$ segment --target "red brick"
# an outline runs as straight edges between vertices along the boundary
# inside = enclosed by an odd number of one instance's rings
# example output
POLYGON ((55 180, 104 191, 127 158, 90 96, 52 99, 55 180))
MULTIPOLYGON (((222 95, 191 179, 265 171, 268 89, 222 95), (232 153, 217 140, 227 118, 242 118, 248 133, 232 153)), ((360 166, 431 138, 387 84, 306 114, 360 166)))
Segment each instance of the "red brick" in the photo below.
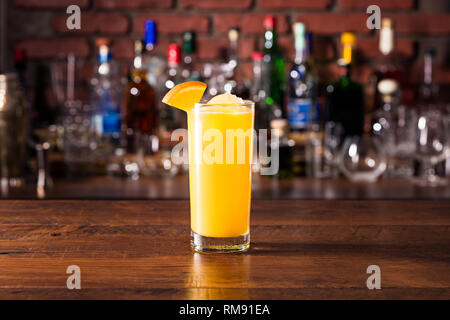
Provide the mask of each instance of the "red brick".
POLYGON ((412 9, 414 6, 414 0, 338 0, 338 6, 343 9, 349 9, 347 10, 356 9, 365 9, 371 5, 378 5, 381 10, 386 9, 412 9))
POLYGON ((265 9, 321 9, 325 9, 331 4, 331 0, 313 0, 315 1, 307 0, 259 0, 259 6, 265 9))
POLYGON ((95 0, 94 5, 96 7, 104 9, 145 9, 152 8, 165 9, 172 8, 173 4, 173 0, 95 0))
POLYGON ((233 10, 248 9, 251 5, 253 0, 229 0, 225 1, 215 0, 179 0, 179 4, 181 8, 186 9, 190 8, 206 10, 216 10, 220 9, 233 10))
MULTIPOLYGON (((379 58, 383 56, 379 50, 379 38, 361 38, 357 40, 356 49, 362 53, 364 57, 370 59, 379 58)), ((414 41, 407 39, 396 39, 395 44, 395 50, 396 54, 397 54, 403 58, 411 58, 414 54, 414 41)))
POLYGON ((278 42, 279 47, 280 47, 284 54, 285 60, 286 58, 289 63, 293 60, 294 56, 294 39, 289 35, 290 36, 286 35, 285 36, 279 37, 278 42))
POLYGON ((406 14, 402 13, 400 14, 388 13, 383 15, 383 17, 389 17, 393 19, 395 23, 395 29, 397 33, 406 34, 436 34, 446 35, 450 33, 450 14, 422 14, 416 13, 406 14))
MULTIPOLYGON (((216 15, 214 18, 214 22, 216 30, 221 33, 227 33, 230 28, 235 27, 239 27, 243 33, 250 34, 256 34, 261 35, 264 31, 263 21, 266 15, 262 14, 246 13, 248 14, 226 14, 216 15)), ((275 14, 276 22, 276 29, 278 33, 285 33, 289 31, 289 25, 286 16, 281 14, 275 14)))
POLYGON ((89 12, 87 13, 83 13, 81 17, 81 30, 73 29, 75 30, 69 30, 66 25, 67 15, 58 15, 53 18, 53 27, 56 32, 61 33, 84 33, 82 34, 91 33, 118 34, 123 34, 127 32, 129 28, 129 22, 126 16, 120 13, 93 13, 89 12))
POLYGON ((149 19, 155 20, 157 23, 158 32, 164 33, 175 34, 179 34, 185 31, 193 31, 201 33, 205 33, 209 31, 209 21, 208 17, 200 15, 169 14, 141 14, 136 16, 134 20, 134 28, 136 32, 143 33, 145 25, 145 21, 149 19))
POLYGON ((256 50, 256 42, 255 38, 251 38, 245 37, 247 38, 243 38, 240 40, 239 49, 239 53, 241 58, 244 59, 249 59, 256 50))
MULTIPOLYGON (((82 8, 84 8, 88 6, 89 2, 89 0, 13 0, 13 4, 16 6, 30 8, 66 8, 71 5, 77 5, 82 8)), ((6 0, 1 0, 4 1, 6 0)))
POLYGON ((130 60, 134 58, 134 43, 132 39, 128 38, 117 38, 119 39, 115 39, 112 41, 111 50, 113 55, 115 59, 126 59, 130 60))
POLYGON ((69 38, 65 39, 36 39, 24 40, 20 42, 16 45, 17 48, 26 49, 27 55, 31 58, 41 58, 60 57, 67 56, 67 54, 72 53, 79 57, 88 57, 90 52, 89 45, 86 39, 82 38, 69 38))
POLYGON ((217 39, 209 37, 205 38, 198 38, 197 41, 197 54, 199 59, 209 60, 225 58, 227 53, 228 47, 228 40, 225 38, 217 39))
POLYGON ((336 34, 348 31, 362 33, 368 33, 371 31, 366 26, 366 20, 368 16, 364 13, 333 13, 325 14, 319 13, 317 14, 310 13, 306 14, 301 14, 297 16, 296 21, 304 22, 308 31, 320 34, 336 34))

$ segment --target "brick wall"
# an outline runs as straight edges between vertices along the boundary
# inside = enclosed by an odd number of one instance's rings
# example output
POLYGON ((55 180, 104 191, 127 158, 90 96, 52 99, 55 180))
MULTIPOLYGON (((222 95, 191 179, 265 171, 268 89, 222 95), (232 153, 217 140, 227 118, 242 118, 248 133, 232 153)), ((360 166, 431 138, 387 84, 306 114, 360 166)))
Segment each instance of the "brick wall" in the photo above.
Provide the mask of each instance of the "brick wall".
POLYGON ((262 45, 263 19, 268 12, 276 15, 280 43, 288 58, 292 57, 293 41, 290 25, 296 21, 304 21, 308 29, 315 34, 314 51, 322 81, 326 82, 336 77, 336 48, 340 32, 353 30, 358 36, 358 67, 355 71, 355 77, 367 84, 374 63, 379 56, 377 46, 378 33, 366 29, 366 11, 367 5, 376 4, 381 7, 382 16, 392 17, 396 21, 397 39, 397 49, 409 67, 411 82, 421 82, 421 56, 424 49, 433 45, 438 50, 436 74, 436 80, 443 85, 450 85, 450 4, 445 0, 171 0, 9 0, 9 45, 26 49, 33 63, 49 61, 72 51, 79 57, 93 62, 95 58, 95 38, 107 37, 113 40, 114 56, 128 65, 133 54, 133 40, 142 36, 144 20, 155 19, 158 23, 160 38, 158 50, 165 53, 168 43, 172 41, 181 42, 180 36, 183 31, 193 30, 198 33, 199 58, 203 61, 219 59, 228 43, 226 33, 230 27, 239 26, 243 34, 240 51, 246 70, 250 74, 250 54, 262 45), (77 3, 82 9, 82 30, 70 31, 65 28, 66 6, 77 3))

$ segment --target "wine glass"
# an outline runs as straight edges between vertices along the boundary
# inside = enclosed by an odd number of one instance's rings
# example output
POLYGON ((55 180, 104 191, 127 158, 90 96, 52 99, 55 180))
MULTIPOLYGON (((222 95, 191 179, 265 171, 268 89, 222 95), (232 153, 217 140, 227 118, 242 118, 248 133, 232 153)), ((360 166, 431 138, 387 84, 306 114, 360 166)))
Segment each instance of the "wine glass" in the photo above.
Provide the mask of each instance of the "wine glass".
POLYGON ((345 139, 340 155, 339 164, 341 172, 350 180, 354 182, 375 182, 381 174, 383 174, 386 169, 386 156, 384 150, 376 137, 366 134, 362 136, 352 136, 345 139))
POLYGON ((446 132, 447 128, 446 127, 445 118, 438 110, 428 110, 421 113, 418 118, 417 127, 416 152, 416 156, 423 165, 421 175, 414 181, 421 186, 438 186, 447 185, 447 180, 438 176, 437 177, 434 166, 441 161, 445 159, 448 148, 448 139, 446 132))

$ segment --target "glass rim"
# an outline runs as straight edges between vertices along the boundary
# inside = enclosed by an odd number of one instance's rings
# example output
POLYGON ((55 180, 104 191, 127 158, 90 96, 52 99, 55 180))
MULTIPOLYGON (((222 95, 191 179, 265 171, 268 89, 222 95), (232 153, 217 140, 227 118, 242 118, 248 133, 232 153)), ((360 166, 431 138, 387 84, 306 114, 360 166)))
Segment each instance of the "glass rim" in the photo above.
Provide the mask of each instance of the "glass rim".
POLYGON ((251 107, 255 105, 255 102, 251 100, 244 100, 244 102, 239 104, 208 104, 208 102, 207 100, 203 100, 195 104, 194 108, 205 107, 215 107, 219 106, 224 107, 237 107, 235 106, 242 107, 251 107))

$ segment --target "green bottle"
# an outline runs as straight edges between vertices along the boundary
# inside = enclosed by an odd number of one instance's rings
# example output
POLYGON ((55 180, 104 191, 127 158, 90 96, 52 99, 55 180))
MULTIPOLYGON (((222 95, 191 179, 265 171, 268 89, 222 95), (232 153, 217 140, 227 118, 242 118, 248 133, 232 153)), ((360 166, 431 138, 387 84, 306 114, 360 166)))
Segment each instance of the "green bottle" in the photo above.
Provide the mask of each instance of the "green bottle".
POLYGON ((264 25, 266 30, 264 36, 265 39, 263 53, 264 56, 263 61, 263 69, 264 89, 267 95, 266 98, 266 104, 272 108, 273 118, 279 118, 281 117, 286 118, 286 114, 284 106, 285 90, 285 66, 282 53, 277 45, 277 36, 275 30, 275 18, 271 15, 267 15, 264 21, 264 25))
POLYGON ((344 130, 343 137, 356 136, 361 136, 364 131, 364 94, 362 85, 352 79, 350 73, 353 60, 352 51, 356 38, 354 34, 345 32, 341 37, 342 51, 343 49, 342 57, 338 62, 340 70, 340 76, 339 80, 327 86, 327 105, 328 121, 336 122, 341 124, 344 130))

